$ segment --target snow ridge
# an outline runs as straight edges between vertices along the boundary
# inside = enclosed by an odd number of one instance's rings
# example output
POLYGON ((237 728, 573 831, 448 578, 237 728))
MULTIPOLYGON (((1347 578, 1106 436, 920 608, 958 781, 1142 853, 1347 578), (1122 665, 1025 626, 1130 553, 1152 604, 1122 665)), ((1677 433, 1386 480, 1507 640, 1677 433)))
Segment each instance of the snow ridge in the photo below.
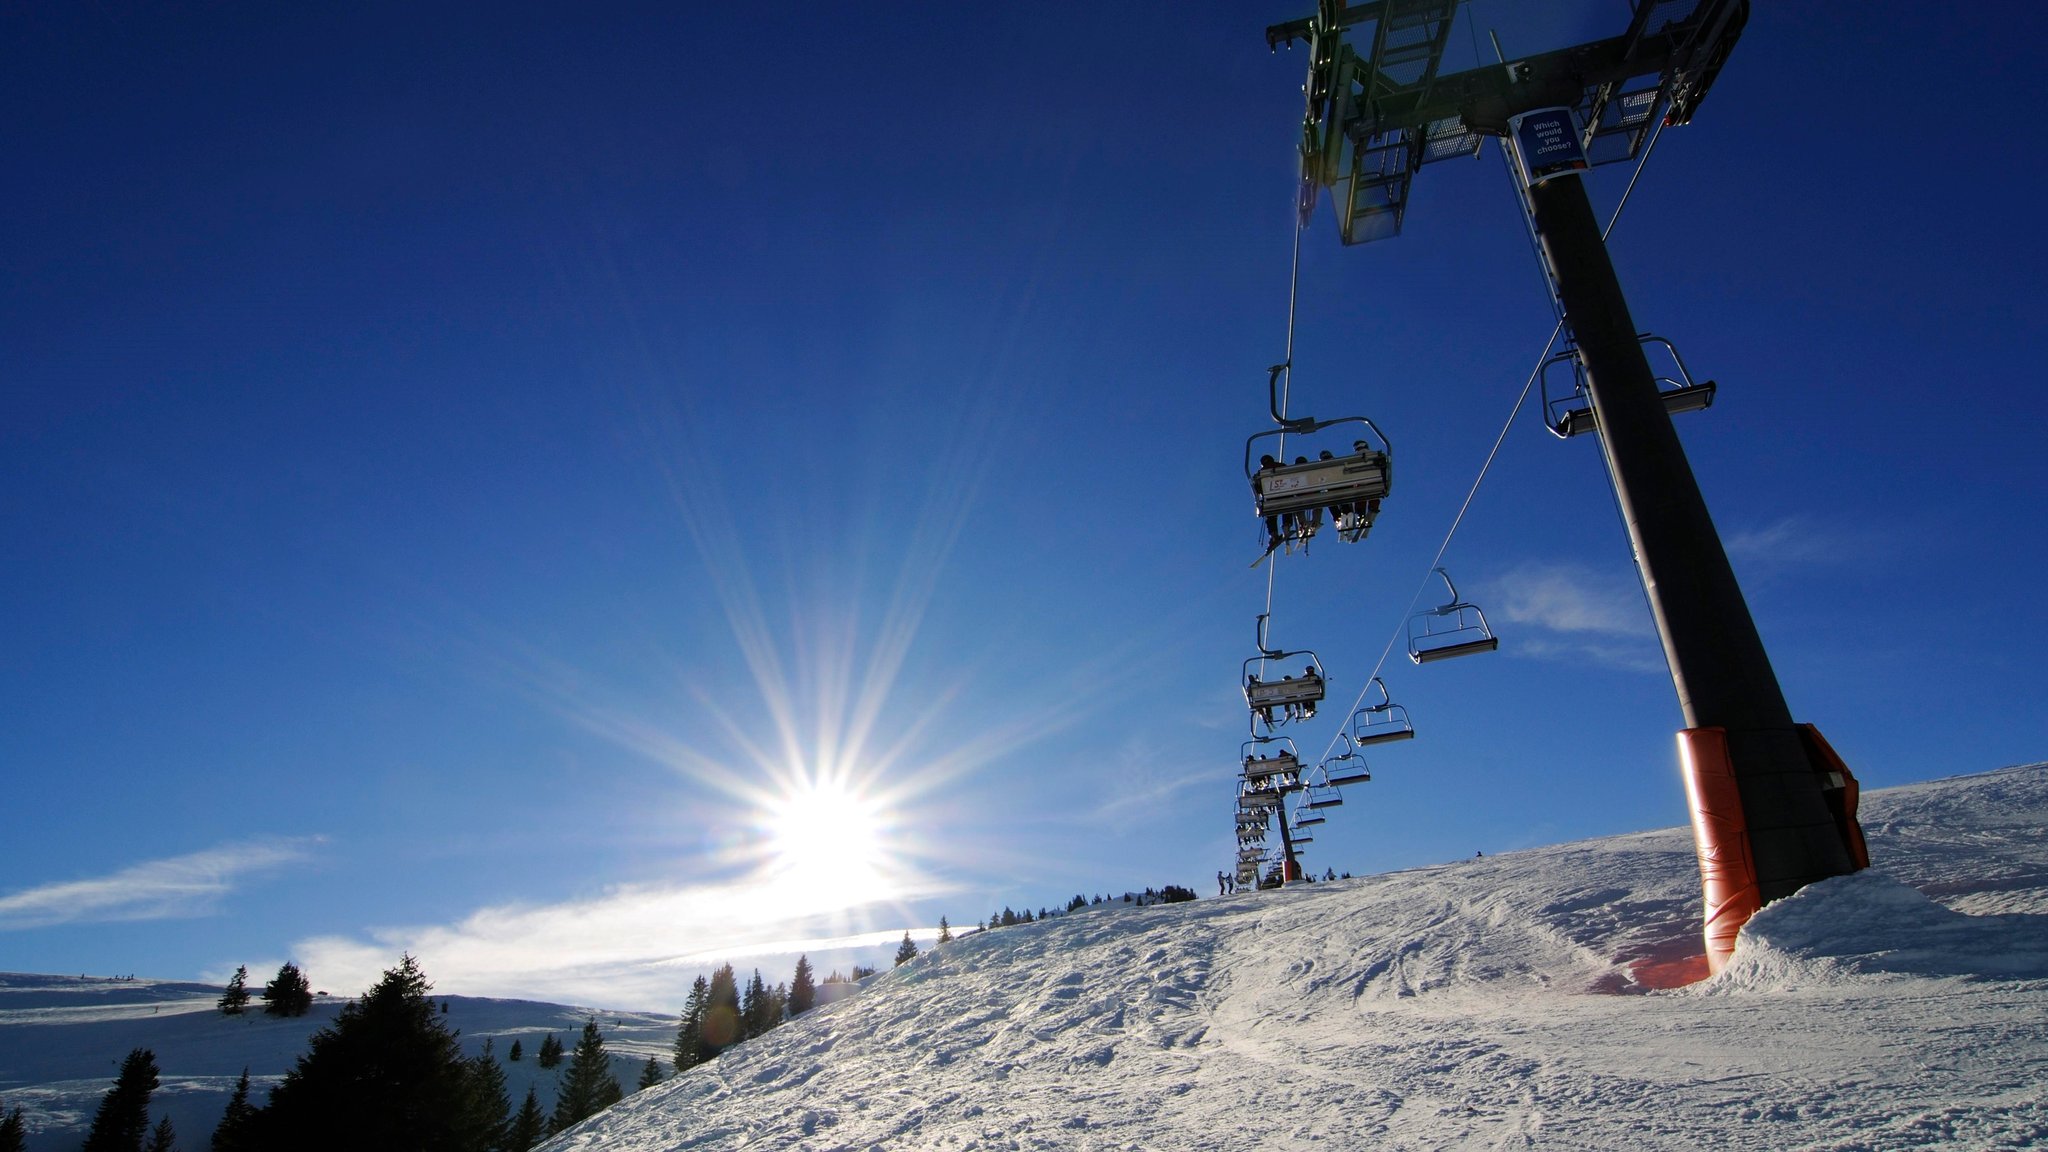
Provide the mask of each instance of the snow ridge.
POLYGON ((1757 917, 1729 969, 1708 985, 1662 992, 1640 977, 1698 953, 1697 879, 1688 835, 1676 828, 1373 877, 1147 909, 1104 909, 963 938, 882 977, 860 996, 747 1043, 564 1134, 549 1149, 660 1152, 675 1149, 1310 1148, 2017 1148, 2048 1140, 2048 937, 2041 878, 2048 875, 2048 766, 2040 765, 1868 794, 1865 813, 1880 870, 1815 886, 1757 917))

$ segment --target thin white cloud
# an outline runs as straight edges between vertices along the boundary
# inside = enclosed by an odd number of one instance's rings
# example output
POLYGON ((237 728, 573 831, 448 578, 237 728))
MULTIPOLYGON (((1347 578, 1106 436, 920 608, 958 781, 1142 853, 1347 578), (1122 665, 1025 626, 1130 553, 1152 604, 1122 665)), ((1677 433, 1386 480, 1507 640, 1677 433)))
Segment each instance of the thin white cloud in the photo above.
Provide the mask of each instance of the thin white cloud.
POLYGON ((404 952, 417 956, 439 989, 462 994, 543 999, 571 1003, 658 1007, 680 1002, 696 972, 724 959, 740 966, 786 955, 786 962, 762 965, 784 970, 806 951, 819 964, 823 953, 858 951, 896 943, 907 928, 920 938, 936 930, 912 923, 905 904, 948 890, 927 881, 895 878, 885 898, 847 906, 771 879, 696 886, 623 885, 583 900, 483 908, 452 924, 372 928, 361 936, 324 936, 298 941, 291 950, 318 986, 342 995, 366 988, 404 952))
POLYGON ((1732 559, 1752 568, 1768 571, 1796 566, 1836 563, 1865 555, 1870 551, 1868 538, 1862 533, 1823 528, 1803 517, 1789 516, 1761 527, 1733 531, 1724 536, 1724 547, 1732 559))
POLYGON ((212 914, 241 878, 306 860, 321 839, 315 838, 264 838, 221 846, 181 856, 138 864, 104 877, 47 884, 0 897, 0 931, 38 928, 65 924, 197 917, 212 914))
POLYGON ((1640 589, 1631 576, 1623 579, 1579 565, 1533 563, 1522 565, 1493 582, 1493 592, 1503 622, 1530 624, 1555 632, 1623 636, 1647 636, 1653 631, 1640 589))

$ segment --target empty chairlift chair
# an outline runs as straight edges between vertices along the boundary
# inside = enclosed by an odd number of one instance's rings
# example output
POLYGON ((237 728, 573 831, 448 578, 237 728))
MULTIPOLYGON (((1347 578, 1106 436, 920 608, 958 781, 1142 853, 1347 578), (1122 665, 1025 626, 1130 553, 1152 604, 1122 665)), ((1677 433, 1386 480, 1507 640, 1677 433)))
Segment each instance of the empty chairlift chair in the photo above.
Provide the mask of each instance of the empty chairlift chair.
POLYGON ((1419 613, 1410 619, 1408 631, 1408 655, 1418 665, 1498 649, 1498 639, 1491 631, 1482 612, 1477 606, 1461 600, 1446 571, 1440 567, 1433 571, 1445 581, 1450 597, 1445 604, 1419 613))
POLYGON ((1337 737, 1343 744, 1343 752, 1327 757, 1317 769, 1325 783, 1334 787, 1357 783, 1369 782, 1371 777, 1363 758, 1358 754, 1349 736, 1340 732, 1337 737))
MULTIPOLYGON (((1583 362, 1575 348, 1569 348, 1545 361, 1541 374, 1544 421, 1552 433, 1560 438, 1569 438, 1596 430, 1597 422, 1585 382, 1583 362), (1570 365, 1574 387, 1553 397, 1549 371, 1559 365, 1570 365)), ((1718 387, 1713 380, 1695 383, 1671 341, 1648 333, 1637 336, 1652 364, 1654 378, 1666 411, 1673 415, 1710 408, 1718 387)))
POLYGON ((1380 697, 1379 702, 1367 704, 1354 713, 1349 738, 1358 747, 1414 738, 1414 726, 1405 707, 1393 701, 1381 677, 1374 676, 1368 687, 1368 693, 1376 689, 1380 697))

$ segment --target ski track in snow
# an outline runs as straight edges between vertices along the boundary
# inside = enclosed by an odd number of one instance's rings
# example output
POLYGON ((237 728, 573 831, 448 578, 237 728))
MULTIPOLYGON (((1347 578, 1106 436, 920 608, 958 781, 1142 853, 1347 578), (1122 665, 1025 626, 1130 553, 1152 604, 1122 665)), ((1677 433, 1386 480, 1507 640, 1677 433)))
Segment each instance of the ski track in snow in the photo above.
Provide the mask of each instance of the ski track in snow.
MULTIPOLYGON (((873 981, 860 995, 823 1008, 603 1113, 545 1146, 553 1152, 755 1149, 1666 1149, 1877 1150, 2048 1146, 2048 764, 1868 793, 1863 814, 1877 867, 1813 886, 1758 913, 1724 974, 1688 987, 1651 991, 1636 975, 1698 955, 1699 886, 1687 829, 1639 833, 1346 881, 1145 909, 1108 906, 959 939, 873 981)), ((317 1021, 229 1021, 239 1046, 223 1045, 210 987, 145 983, 97 994, 66 978, 0 977, 0 1101, 82 1126, 121 1053, 156 1036, 167 1092, 210 1118, 178 1124, 184 1146, 200 1146, 241 1063, 282 1071, 317 1021)), ((455 997, 451 1018, 471 1041, 550 1028, 572 1038, 583 1010, 455 997)), ((602 1013, 626 1084, 647 1054, 667 1050, 673 1016, 602 1013)), ((77 1128, 30 1138, 33 1152, 76 1146, 77 1128)), ((513 1070, 515 1101, 533 1072, 531 1059, 513 1070)))

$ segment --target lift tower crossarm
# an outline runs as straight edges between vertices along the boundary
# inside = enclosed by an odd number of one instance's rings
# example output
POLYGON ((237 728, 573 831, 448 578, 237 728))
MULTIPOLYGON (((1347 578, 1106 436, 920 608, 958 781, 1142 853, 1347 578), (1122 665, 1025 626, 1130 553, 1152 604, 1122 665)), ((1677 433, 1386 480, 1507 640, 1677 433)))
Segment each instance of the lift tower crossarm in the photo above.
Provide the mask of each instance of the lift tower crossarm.
POLYGON ((1347 7, 1334 0, 1321 0, 1317 15, 1267 28, 1269 47, 1302 39, 1311 47, 1301 145, 1304 219, 1318 186, 1338 191, 1338 224, 1347 245, 1397 234, 1413 172, 1427 162, 1475 151, 1480 137, 1505 135, 1509 118, 1545 106, 1577 109, 1590 137, 1621 138, 1627 146, 1609 160, 1628 158, 1639 147, 1651 107, 1663 106, 1668 124, 1688 123, 1739 37, 1748 13, 1747 0, 1700 0, 1682 20, 1653 22, 1668 3, 1640 0, 1630 26, 1623 35, 1446 75, 1437 72, 1456 0, 1386 0, 1347 7), (1344 31, 1371 22, 1371 45, 1355 47, 1345 41, 1344 31), (1636 111, 1609 107, 1625 94, 1650 103, 1636 111), (1654 86, 1630 91, 1629 84, 1656 77, 1654 86))

